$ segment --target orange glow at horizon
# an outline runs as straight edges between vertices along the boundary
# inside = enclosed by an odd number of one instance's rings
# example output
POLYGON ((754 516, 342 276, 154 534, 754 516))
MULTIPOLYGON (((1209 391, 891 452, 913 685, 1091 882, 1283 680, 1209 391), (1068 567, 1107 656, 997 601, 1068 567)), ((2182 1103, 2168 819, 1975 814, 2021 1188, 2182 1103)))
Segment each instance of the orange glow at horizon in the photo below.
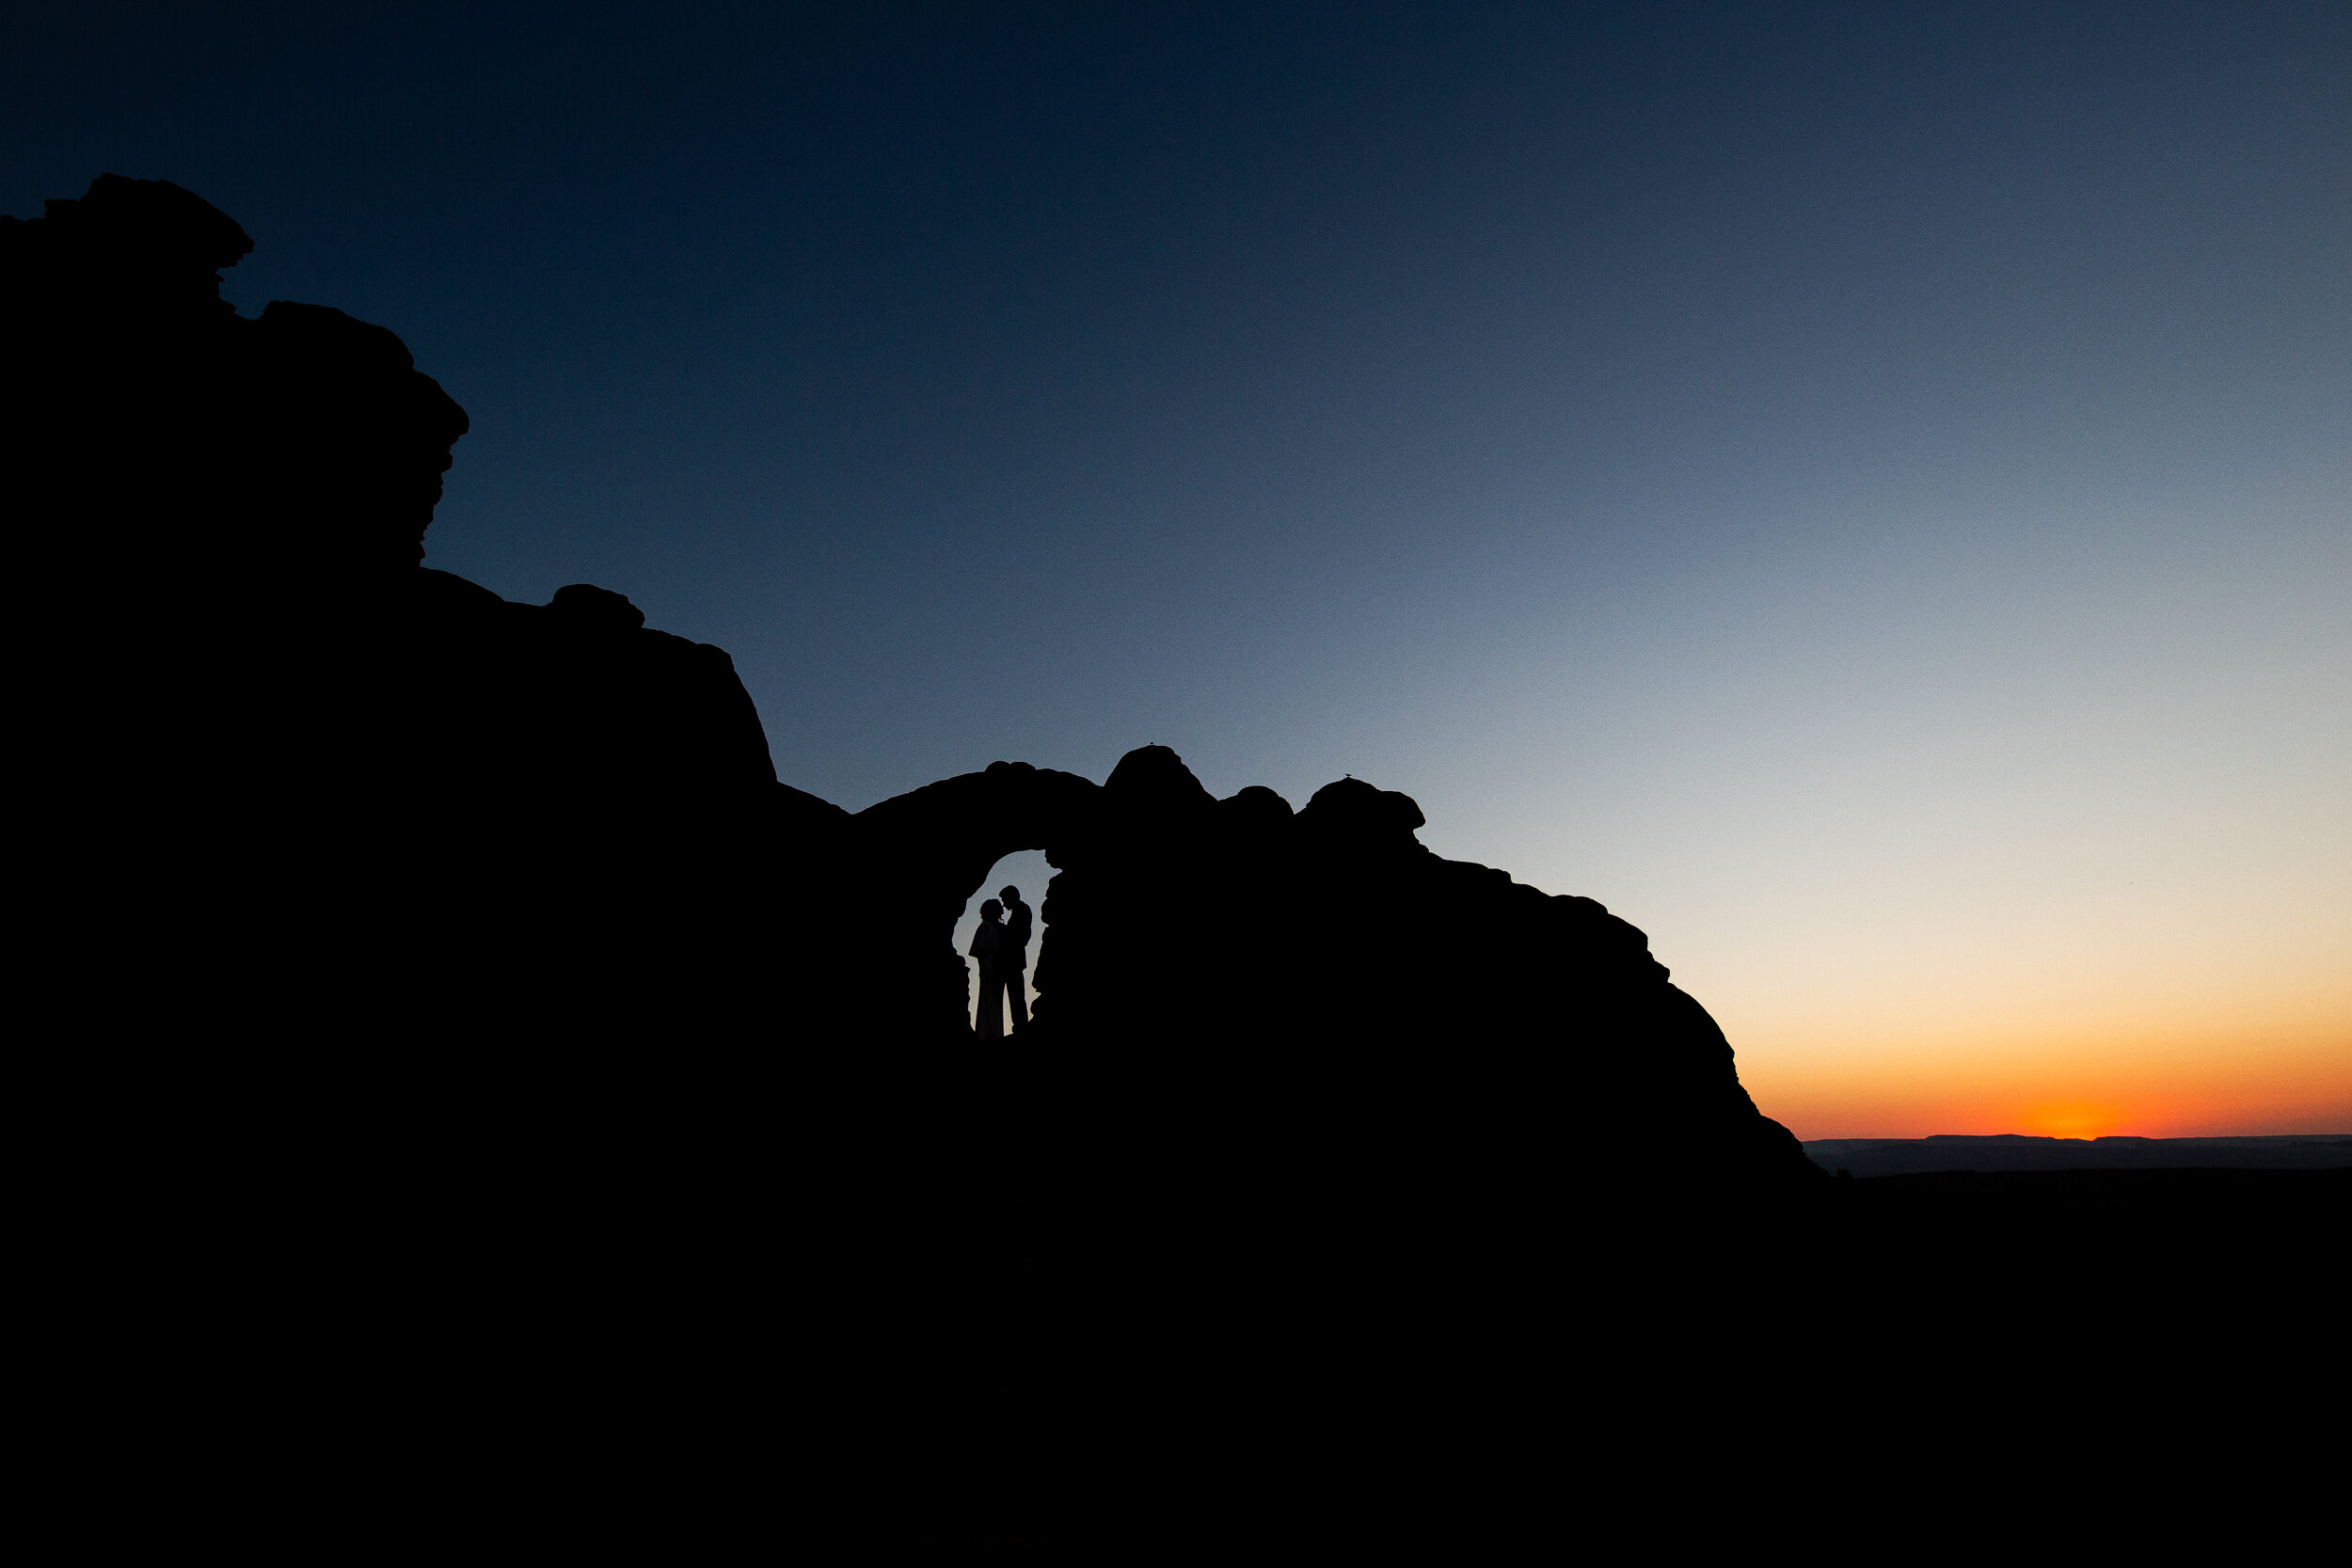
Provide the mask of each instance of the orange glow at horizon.
POLYGON ((2113 1132, 2122 1117, 2115 1107, 2079 1102, 2060 1102, 2034 1106, 2021 1119, 2020 1131, 2029 1133, 2074 1139, 2092 1139, 2113 1132))
POLYGON ((2067 1138, 2234 1136, 2352 1132, 2352 1030, 2296 1039, 2249 1041, 2207 1034, 2153 1040, 2014 1040, 1988 1046, 1951 1041, 1900 1041, 1864 1048, 1736 1047, 1741 1078, 1760 1109, 1804 1138, 2023 1133, 2067 1138))
POLYGON ((1760 1110, 1805 1138, 2022 1133, 2077 1138, 2352 1134, 2352 919, 2326 905, 2294 911, 2295 919, 2243 922, 2218 933, 2206 908, 2182 900, 2160 905, 2133 931, 2123 916, 2072 931, 1970 913, 1951 899, 1939 908, 1905 909, 1905 922, 1849 922, 1833 943, 1832 909, 1792 938, 1769 926, 1758 936, 1728 927, 1652 940, 1661 950, 1697 949, 1674 978, 1709 1008, 1733 1046, 1740 1077, 1760 1110), (2199 911, 2197 920, 2170 926, 2180 909, 2199 911))

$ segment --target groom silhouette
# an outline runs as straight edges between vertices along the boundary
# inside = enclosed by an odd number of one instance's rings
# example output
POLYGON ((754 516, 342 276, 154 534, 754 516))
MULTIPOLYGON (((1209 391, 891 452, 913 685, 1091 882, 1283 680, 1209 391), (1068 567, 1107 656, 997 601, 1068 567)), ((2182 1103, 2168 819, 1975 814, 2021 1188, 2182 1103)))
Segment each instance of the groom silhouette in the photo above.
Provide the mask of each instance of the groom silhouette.
POLYGON ((1014 1034, 1026 1029, 1029 1020, 1025 995, 1026 949, 1032 935, 1034 923, 1031 908, 1021 899, 1018 887, 1009 884, 999 891, 1006 924, 1000 956, 1014 1034))

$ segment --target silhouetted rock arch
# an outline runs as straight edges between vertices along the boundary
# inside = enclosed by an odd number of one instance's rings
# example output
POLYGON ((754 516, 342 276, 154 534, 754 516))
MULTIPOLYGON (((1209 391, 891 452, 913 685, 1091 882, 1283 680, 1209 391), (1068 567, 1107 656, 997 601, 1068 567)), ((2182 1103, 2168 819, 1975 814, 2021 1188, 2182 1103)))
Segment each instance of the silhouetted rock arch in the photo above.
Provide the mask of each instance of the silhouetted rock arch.
POLYGON ((866 1022, 903 1046, 958 1046, 966 1039, 967 971, 946 937, 997 859, 1019 848, 1042 848, 1057 870, 1042 902, 1051 930, 1037 958, 1038 1004, 1028 1051, 1115 1058, 1151 1080, 1163 1109, 1257 1129, 1269 1149, 1348 1148, 1368 1163, 1524 1160, 1597 1171, 1639 1158, 1640 1126, 1707 1127, 1680 1161, 1695 1181, 1807 1180, 1818 1175, 1787 1132, 1756 1113, 1716 1025, 1649 955, 1644 935, 1588 898, 1548 895, 1492 868, 1441 860, 1417 842, 1424 815, 1410 798, 1350 778, 1324 787, 1299 811, 1263 787, 1216 800, 1168 747, 1130 752, 1099 787, 1077 776, 1004 763, 897 797, 850 819, 846 840, 860 865, 855 927, 868 939, 842 982, 875 1001, 866 1022))
POLYGON ((851 890, 845 915, 866 939, 841 968, 837 983, 858 996, 854 1006, 878 1030, 877 1037, 904 1043, 960 1043, 968 1037, 969 974, 952 942, 953 928, 994 864, 1006 855, 1029 848, 1053 853, 1093 818, 1102 787, 1078 775, 1001 761, 979 772, 959 775, 882 801, 849 818, 839 850, 850 858, 843 879, 851 890))

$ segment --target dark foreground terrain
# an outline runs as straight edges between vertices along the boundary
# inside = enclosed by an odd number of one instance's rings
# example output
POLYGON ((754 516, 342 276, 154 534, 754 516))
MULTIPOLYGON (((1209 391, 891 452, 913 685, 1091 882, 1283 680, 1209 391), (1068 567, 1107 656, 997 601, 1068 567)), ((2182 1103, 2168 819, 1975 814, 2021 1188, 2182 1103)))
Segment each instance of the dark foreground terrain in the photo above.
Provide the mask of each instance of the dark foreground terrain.
POLYGON ((2051 1171, 1940 1171, 1842 1181, 1834 1207, 1860 1241, 1922 1257, 1969 1255, 1994 1270, 2008 1252, 2020 1260, 2066 1253, 2120 1261, 2136 1249, 2151 1248, 2178 1257, 2197 1248, 2230 1253, 2342 1233, 2352 1213, 2352 1169, 2234 1168, 2073 1169, 2051 1171))
MULTIPOLYGON (((2181 1169, 1931 1174, 1836 1181, 1819 1203, 1758 1226, 1723 1226, 1694 1213, 1634 1236, 1594 1224, 1557 1238, 1527 1236, 1517 1278, 1498 1276, 1488 1244, 1450 1278, 1414 1266, 1449 1216, 1398 1214, 1390 1245, 1301 1234, 1299 1267, 1346 1290, 1186 1296, 1181 1265, 1149 1290, 1184 1307, 1160 1320, 1148 1396, 1090 1337, 1105 1283, 1038 1267, 1041 1252, 966 1213, 938 1216, 960 1278, 981 1288, 935 1295, 903 1321, 926 1470, 960 1478, 924 1499, 923 1538, 996 1560, 1079 1560, 1174 1541, 1362 1546, 1367 1541, 1488 1550, 1538 1517, 1573 1533, 1572 1516, 1708 1478, 1690 1514, 1654 1520, 1663 1536, 1695 1542, 1757 1513, 1869 1528, 1905 1517, 1967 1528, 2078 1508, 2086 1486, 2118 1509, 2138 1509, 2169 1465, 2197 1456, 2198 1485, 2229 1485, 2237 1450, 2203 1445, 2240 1427, 2257 1448, 2280 1433, 2279 1408, 2333 1398, 2331 1257, 2352 1227, 2352 1171, 2181 1169), (1436 1360, 1392 1338, 1400 1301, 1454 1338, 1436 1360), (1444 1310, 1456 1289, 1489 1302, 1471 1333, 1444 1310), (1167 1425, 1139 1434, 1126 1418, 1156 1407, 1167 1425), (2125 1458, 2160 1433, 2161 1458, 2125 1458), (2089 1421, 2095 1442, 2064 1435, 2089 1421)), ((2304 1448, 2265 1482, 2308 1504, 2317 1449, 2304 1448)), ((1449 1219, 1477 1236, 1477 1216, 1449 1219)))

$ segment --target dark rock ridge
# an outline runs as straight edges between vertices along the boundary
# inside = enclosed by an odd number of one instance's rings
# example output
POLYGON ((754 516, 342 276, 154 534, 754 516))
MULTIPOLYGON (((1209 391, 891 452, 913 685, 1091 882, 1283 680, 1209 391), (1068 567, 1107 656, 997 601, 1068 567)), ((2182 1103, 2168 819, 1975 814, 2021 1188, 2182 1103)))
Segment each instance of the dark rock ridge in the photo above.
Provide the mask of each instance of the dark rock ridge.
POLYGON ((1589 898, 1547 895, 1493 868, 1439 859, 1415 838, 1423 816, 1411 799, 1351 778, 1324 787, 1299 811, 1261 786, 1216 800, 1168 748, 1130 752, 1100 788, 1072 775, 1003 763, 882 802, 841 826, 851 861, 887 868, 859 926, 880 935, 859 989, 889 1001, 898 1035, 951 1049, 965 1038, 965 966, 945 939, 999 855, 1041 847, 1057 871, 1047 893, 1031 1051, 1120 1051, 1171 1101, 1199 1095, 1231 1121, 1271 1117, 1285 1135, 1354 1146, 1359 1157, 1413 1159, 1428 1148, 1480 1145, 1482 1159, 1606 1159, 1613 1124, 1690 1127, 1708 1182, 1806 1182, 1820 1175, 1787 1132, 1754 1109, 1719 1028, 1650 956, 1645 935, 1589 898))
MULTIPOLYGON (((238 225, 177 185, 105 176, 35 221, 0 223, 9 294, 32 318, 12 370, 30 420, 16 474, 47 476, 34 531, 60 579, 119 592, 126 614, 58 718, 101 726, 78 750, 102 795, 119 795, 151 754, 194 784, 163 817, 125 808, 124 873, 161 874, 163 903, 234 900, 271 938, 201 954, 197 988, 346 1031, 408 1033, 426 1018, 455 1049, 485 1053, 475 1027, 499 1030, 498 1056, 592 1053, 632 1033, 740 1082, 803 1054, 964 1050, 968 980, 946 935, 1000 855, 1042 847, 1058 870, 1045 897, 1036 1029, 1022 1049, 1148 1082, 1140 1101, 1379 1159, 1476 1145, 1484 1157, 1544 1161, 1623 1123, 1684 1129, 1709 1181, 1772 1184, 1818 1174, 1785 1131, 1755 1112, 1719 1029, 1650 956, 1643 934, 1588 898, 1546 895, 1491 868, 1440 860, 1419 844, 1416 802, 1352 778, 1325 787, 1299 810, 1263 787, 1216 800, 1167 747, 1131 752, 1103 783, 1004 762, 848 814, 776 782, 759 721, 724 652, 652 630, 624 595, 581 583, 529 607, 419 563, 464 414, 388 331, 325 308, 275 302, 250 321, 220 300, 218 272, 252 248, 238 225), (88 687, 162 689, 135 740, 88 687)), ((81 601, 56 606, 58 640, 87 641, 81 601)))
POLYGON ((132 984, 168 1013, 199 998, 246 1022, 255 1050, 313 1049, 317 1034, 473 1055, 485 1083, 516 1056, 581 1053, 633 1027, 740 1025, 755 953, 772 951, 771 858, 796 795, 776 783, 756 713, 723 651, 652 630, 623 595, 575 584, 545 607, 522 606, 419 562, 465 415, 389 331, 322 307, 275 302, 248 320, 219 298, 219 273, 252 248, 237 224, 177 185, 102 175, 80 200, 51 201, 40 219, 0 219, 0 274, 19 315, 8 368, 21 415, 8 428, 18 540, 47 591, 26 609, 44 738, 46 819, 63 827, 45 867, 68 927, 125 933, 142 948, 132 984))
POLYGON ((203 1138, 182 1180, 267 1148, 276 1179, 226 1202, 279 1259, 294 1235, 363 1234, 373 1275, 452 1280, 561 1334, 594 1302, 654 1315, 579 1327, 584 1361, 655 1321, 710 1378, 733 1375, 786 1310, 834 1323, 794 1342, 874 1347, 845 1410, 932 1409, 993 1355, 1097 1388, 1052 1418, 1067 1436, 1129 1404, 1267 1374, 1331 1392, 1375 1358, 1383 1400, 1529 1378, 1567 1278, 1629 1235, 1670 1245, 1708 1216, 1759 1215, 1831 1184, 1742 1089, 1724 1037, 1622 919, 1426 850, 1414 800, 1349 778, 1294 807, 1263 787, 1216 800, 1167 747, 1130 752, 1104 782, 1004 762, 850 813, 777 781, 758 716, 723 651, 654 630, 623 594, 578 583, 532 607, 421 564, 422 540, 467 417, 389 332, 325 308, 276 302, 249 320, 220 300, 218 272, 252 248, 237 224, 176 185, 106 176, 33 221, 0 219, 0 273, 18 315, 8 361, 14 543, 34 568, 21 619, 36 761, 24 886, 44 919, 32 957, 82 1008, 72 1028, 132 1058, 150 1116, 108 1133, 147 1153, 203 1138), (967 1025, 968 978, 948 935, 999 857, 1034 847, 1051 858, 1034 1030, 983 1057, 967 1025), (993 1312, 967 1355, 911 1303, 993 1312), (1677 1131, 1673 1162, 1650 1168, 1633 1128, 1677 1131))

